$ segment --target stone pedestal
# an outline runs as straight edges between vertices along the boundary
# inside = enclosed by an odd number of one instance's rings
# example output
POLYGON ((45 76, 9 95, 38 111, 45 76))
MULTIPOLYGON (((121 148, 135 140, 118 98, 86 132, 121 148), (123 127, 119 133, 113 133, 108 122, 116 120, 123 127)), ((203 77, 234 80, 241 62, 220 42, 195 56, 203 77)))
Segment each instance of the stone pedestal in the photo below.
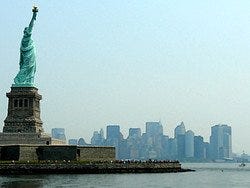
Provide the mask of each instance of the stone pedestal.
POLYGON ((44 133, 42 126, 42 122, 40 118, 40 101, 42 98, 42 96, 38 94, 38 89, 34 87, 11 87, 11 91, 5 95, 9 98, 8 107, 8 113, 6 118, 4 122, 3 133, 0 133, 0 145, 24 144, 32 144, 47 145, 51 145, 53 141, 52 140, 51 136, 44 133))
POLYGON ((43 145, 51 145, 52 143, 52 139, 49 135, 42 133, 0 133, 0 146, 3 145, 23 144, 29 144, 38 145, 36 144, 43 145))
POLYGON ((40 118, 40 101, 42 98, 42 96, 38 94, 38 89, 34 87, 11 87, 11 92, 10 92, 5 95, 9 98, 8 107, 8 113, 6 118, 4 122, 3 133, 43 133, 42 122, 40 118))

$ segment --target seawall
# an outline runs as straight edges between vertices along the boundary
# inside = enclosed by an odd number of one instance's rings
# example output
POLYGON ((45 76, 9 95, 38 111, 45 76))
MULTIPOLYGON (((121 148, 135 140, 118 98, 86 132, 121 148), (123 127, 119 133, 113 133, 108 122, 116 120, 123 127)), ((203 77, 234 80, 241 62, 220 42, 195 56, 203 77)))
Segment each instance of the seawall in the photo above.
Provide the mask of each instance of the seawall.
POLYGON ((93 162, 95 163, 87 162, 51 162, 33 163, 23 162, 16 163, 12 162, 6 163, 0 163, 0 175, 21 174, 97 174, 120 173, 169 173, 182 172, 193 171, 189 169, 182 169, 180 162, 153 162, 149 161, 143 162, 129 162, 119 161, 117 162, 93 162))

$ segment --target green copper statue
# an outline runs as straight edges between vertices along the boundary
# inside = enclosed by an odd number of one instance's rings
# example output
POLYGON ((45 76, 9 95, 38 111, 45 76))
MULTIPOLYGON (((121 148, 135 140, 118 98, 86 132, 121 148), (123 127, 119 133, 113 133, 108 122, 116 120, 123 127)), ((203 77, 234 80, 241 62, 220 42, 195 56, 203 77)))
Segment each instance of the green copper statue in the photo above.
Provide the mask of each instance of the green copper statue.
POLYGON ((36 20, 37 12, 38 12, 38 8, 34 6, 32 10, 33 14, 32 18, 30 22, 29 27, 25 27, 20 49, 20 60, 19 65, 20 69, 18 73, 14 79, 14 84, 11 86, 16 87, 33 87, 34 85, 34 78, 36 70, 36 61, 35 48, 33 42, 31 38, 34 21, 36 20))

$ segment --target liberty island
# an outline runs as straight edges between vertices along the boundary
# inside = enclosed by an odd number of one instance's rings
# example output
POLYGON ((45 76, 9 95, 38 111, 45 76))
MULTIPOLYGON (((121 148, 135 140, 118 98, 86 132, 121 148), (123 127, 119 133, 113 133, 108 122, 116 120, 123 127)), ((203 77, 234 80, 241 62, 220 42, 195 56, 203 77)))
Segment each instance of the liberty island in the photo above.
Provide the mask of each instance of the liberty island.
POLYGON ((34 80, 36 69, 36 59, 34 43, 31 37, 34 23, 36 19, 38 11, 38 7, 33 7, 32 11, 33 13, 29 26, 25 27, 20 49, 19 71, 15 78, 10 92, 6 94, 9 100, 8 107, 8 113, 4 122, 3 133, 0 133, 0 174, 13 174, 68 173, 141 173, 178 172, 191 171, 188 169, 182 169, 181 164, 177 161, 117 161, 115 157, 115 147, 107 146, 98 146, 86 147, 67 145, 63 141, 55 139, 44 132, 40 115, 40 101, 43 97, 38 94, 38 90, 34 85, 34 80))

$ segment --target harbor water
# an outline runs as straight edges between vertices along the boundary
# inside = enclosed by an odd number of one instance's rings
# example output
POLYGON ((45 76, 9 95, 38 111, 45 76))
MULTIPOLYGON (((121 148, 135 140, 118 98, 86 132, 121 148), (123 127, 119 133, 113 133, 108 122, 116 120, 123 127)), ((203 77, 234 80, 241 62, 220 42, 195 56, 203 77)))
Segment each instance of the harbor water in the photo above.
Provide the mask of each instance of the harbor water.
POLYGON ((132 174, 73 174, 55 175, 57 174, 49 175, 26 175, 0 176, 0 183, 1 187, 22 187, 27 188, 32 187, 76 187, 99 188, 105 187, 122 188, 139 188, 137 187, 146 188, 156 187, 169 188, 206 188, 250 188, 250 164, 248 164, 244 167, 239 167, 239 164, 235 163, 182 163, 183 168, 190 168, 196 170, 195 172, 174 173, 132 174))

